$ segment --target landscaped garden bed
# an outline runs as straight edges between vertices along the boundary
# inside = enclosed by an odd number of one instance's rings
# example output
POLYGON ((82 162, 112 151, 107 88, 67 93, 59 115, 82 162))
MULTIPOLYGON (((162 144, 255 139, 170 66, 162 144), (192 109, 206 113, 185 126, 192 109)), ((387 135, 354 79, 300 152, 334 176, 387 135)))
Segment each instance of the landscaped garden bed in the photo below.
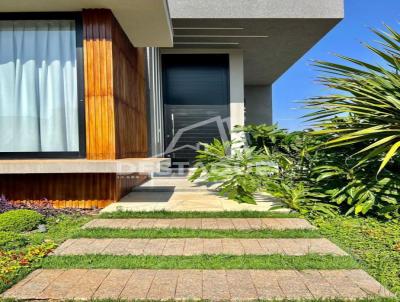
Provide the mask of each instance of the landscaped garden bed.
POLYGON ((67 210, 61 210, 53 209, 48 203, 40 205, 36 204, 33 206, 27 203, 16 205, 10 203, 2 196, 0 207, 0 240, 0 292, 2 292, 33 270, 41 266, 42 259, 53 251, 57 246, 68 238, 86 222, 90 219, 88 215, 80 215, 89 211, 67 210))
MULTIPOLYGON (((139 230, 135 231, 121 230, 109 230, 105 232, 101 230, 83 230, 79 228, 95 216, 69 215, 63 214, 55 217, 45 218, 46 232, 32 231, 20 234, 24 239, 19 243, 18 237, 14 242, 14 247, 2 251, 2 265, 0 290, 3 291, 22 278, 35 268, 119 268, 123 269, 144 268, 183 269, 187 268, 230 269, 284 269, 311 269, 362 268, 366 270, 396 294, 400 295, 399 262, 400 254, 398 250, 399 228, 398 224, 391 222, 384 222, 371 218, 334 217, 310 219, 315 225, 319 227, 321 231, 288 231, 289 237, 312 238, 326 236, 347 251, 354 255, 355 259, 347 257, 331 257, 311 255, 307 256, 284 256, 280 255, 260 256, 196 256, 186 257, 178 256, 174 257, 144 256, 121 256, 117 257, 104 255, 90 256, 78 256, 46 257, 56 246, 69 238, 81 237, 100 238, 173 238, 194 237, 187 233, 197 233, 197 237, 212 238, 246 238, 246 231, 223 231, 221 235, 218 231, 160 230, 139 230)), ((153 213, 115 213, 115 217, 166 218, 202 217, 200 213, 180 213, 157 212, 153 213)), ((248 212, 247 215, 236 213, 208 213, 207 217, 274 217, 270 213, 248 212)), ((284 231, 258 231, 253 232, 261 238, 281 236, 284 231)), ((283 213, 278 217, 284 217, 283 213)), ((107 217, 113 216, 109 213, 107 217)))

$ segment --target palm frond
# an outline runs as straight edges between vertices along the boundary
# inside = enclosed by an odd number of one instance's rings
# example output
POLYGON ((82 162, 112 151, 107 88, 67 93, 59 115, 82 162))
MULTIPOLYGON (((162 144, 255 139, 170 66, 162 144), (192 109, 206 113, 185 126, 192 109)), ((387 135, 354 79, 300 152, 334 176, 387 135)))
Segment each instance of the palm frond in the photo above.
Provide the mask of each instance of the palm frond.
POLYGON ((354 154, 366 153, 364 159, 377 158, 381 163, 378 174, 398 156, 400 147, 400 34, 387 25, 385 31, 372 30, 380 40, 377 47, 369 45, 364 46, 379 57, 385 64, 384 66, 370 63, 346 56, 338 55, 345 63, 341 64, 321 61, 317 61, 313 64, 325 74, 319 78, 320 83, 343 93, 313 98, 306 102, 305 107, 313 111, 305 116, 306 120, 313 123, 315 130, 314 135, 322 135, 331 134, 331 139, 323 143, 324 148, 335 148, 353 144, 359 148, 354 150, 354 154))

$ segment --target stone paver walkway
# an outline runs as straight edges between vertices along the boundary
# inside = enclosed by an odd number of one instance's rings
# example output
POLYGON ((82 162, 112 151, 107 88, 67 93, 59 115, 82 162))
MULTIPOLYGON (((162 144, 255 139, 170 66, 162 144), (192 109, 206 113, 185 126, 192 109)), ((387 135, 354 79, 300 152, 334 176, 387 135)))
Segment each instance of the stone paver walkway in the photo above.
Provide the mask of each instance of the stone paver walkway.
POLYGON ((3 298, 14 298, 30 300, 46 299, 50 300, 63 299, 61 300, 74 299, 80 300, 101 299, 158 300, 190 300, 203 299, 215 301, 230 300, 238 301, 263 299, 268 300, 279 299, 324 299, 333 298, 354 299, 378 296, 385 297, 393 297, 391 293, 384 288, 375 280, 362 270, 341 270, 327 271, 307 270, 303 271, 289 270, 270 271, 266 270, 114 270, 100 270, 72 269, 70 270, 38 270, 34 272, 17 285, 3 294, 3 298))
POLYGON ((312 254, 344 256, 348 254, 327 239, 237 239, 233 238, 213 239, 192 238, 190 239, 72 239, 68 240, 55 250, 54 255, 78 255, 93 254, 116 255, 155 255, 172 256, 215 255, 219 254, 232 255, 262 255, 279 254, 296 256, 312 254))
MULTIPOLYGON (((235 201, 222 197, 215 191, 215 185, 207 184, 200 181, 193 183, 189 182, 186 175, 184 176, 160 177, 156 177, 136 188, 129 194, 116 203, 111 204, 101 211, 104 212, 113 212, 121 210, 126 211, 158 211, 163 210, 175 212, 194 211, 199 211, 203 212, 208 211, 241 211, 245 210, 256 211, 268 211, 273 207, 280 205, 277 199, 267 194, 257 194, 256 199, 257 205, 249 204, 244 203, 240 204, 235 201)), ((287 208, 273 210, 280 212, 288 212, 287 208)))
POLYGON ((180 228, 210 230, 260 230, 264 229, 279 230, 304 229, 317 229, 307 221, 299 218, 197 218, 188 218, 186 219, 95 219, 91 221, 83 227, 87 229, 96 228, 127 229, 145 229, 152 228, 163 229, 180 228))

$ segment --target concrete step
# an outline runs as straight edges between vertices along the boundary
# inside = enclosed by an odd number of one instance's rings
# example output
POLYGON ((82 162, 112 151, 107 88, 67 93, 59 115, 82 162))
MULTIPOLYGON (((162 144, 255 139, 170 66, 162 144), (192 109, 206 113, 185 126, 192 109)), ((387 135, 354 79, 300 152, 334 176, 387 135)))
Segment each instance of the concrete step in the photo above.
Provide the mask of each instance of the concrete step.
POLYGON ((185 177, 178 177, 174 178, 170 177, 163 178, 153 178, 145 183, 138 187, 134 188, 133 192, 189 192, 194 191, 199 192, 204 191, 206 192, 210 190, 212 191, 215 187, 213 184, 209 184, 201 181, 191 182, 185 177))
POLYGON ((361 270, 307 270, 303 271, 291 270, 144 270, 94 269, 68 269, 64 270, 37 270, 3 294, 3 298, 8 298, 22 300, 77 300, 108 299, 165 301, 169 300, 184 301, 202 300, 219 301, 245 301, 294 299, 299 300, 324 299, 338 299, 353 300, 365 298, 384 297, 395 297, 388 290, 365 272, 361 270))

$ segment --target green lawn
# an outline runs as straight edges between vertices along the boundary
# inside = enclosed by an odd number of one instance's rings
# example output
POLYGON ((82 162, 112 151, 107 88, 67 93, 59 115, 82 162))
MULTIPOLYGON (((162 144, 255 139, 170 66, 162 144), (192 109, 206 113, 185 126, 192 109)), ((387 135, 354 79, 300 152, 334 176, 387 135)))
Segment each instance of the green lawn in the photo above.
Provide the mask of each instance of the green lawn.
POLYGON ((99 218, 156 218, 160 219, 175 218, 295 218, 300 216, 296 213, 282 213, 274 212, 252 211, 235 211, 213 212, 176 212, 162 211, 144 212, 122 211, 118 211, 113 213, 104 213, 99 215, 99 218))
POLYGON ((248 230, 204 230, 182 229, 137 229, 133 230, 125 229, 117 229, 98 228, 94 229, 85 229, 74 232, 71 238, 322 238, 321 234, 316 230, 255 230, 254 231, 248 230))
POLYGON ((318 219, 314 221, 314 224, 319 227, 322 235, 328 238, 352 254, 364 268, 366 270, 379 281, 400 297, 400 222, 385 222, 370 218, 366 219, 362 218, 351 218, 337 217, 328 219, 318 219))
POLYGON ((243 256, 221 255, 179 256, 125 256, 103 255, 88 255, 84 256, 62 256, 50 257, 43 259, 42 268, 91 268, 104 269, 108 268, 123 269, 268 269, 272 270, 283 269, 355 269, 360 267, 358 263, 351 257, 345 256, 341 257, 313 255, 299 256, 272 255, 264 256, 242 255, 243 256))

